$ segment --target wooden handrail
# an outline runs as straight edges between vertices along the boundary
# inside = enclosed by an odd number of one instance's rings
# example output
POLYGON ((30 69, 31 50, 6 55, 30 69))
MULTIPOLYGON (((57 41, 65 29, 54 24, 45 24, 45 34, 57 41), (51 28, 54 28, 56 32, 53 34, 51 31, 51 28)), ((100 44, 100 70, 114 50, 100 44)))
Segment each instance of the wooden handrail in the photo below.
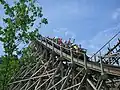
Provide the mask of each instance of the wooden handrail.
MULTIPOLYGON (((62 46, 63 45, 60 45, 51 40, 46 37, 41 36, 41 38, 47 39, 49 41, 57 46, 69 51, 71 50, 67 48, 62 46)), ((85 54, 82 52, 78 52, 78 54, 85 54)), ((72 52, 77 52, 73 50, 72 50, 72 52)), ((83 49, 86 50, 88 49, 83 49)))
MULTIPOLYGON (((87 66, 89 69, 95 70, 95 71, 98 71, 98 72, 104 72, 102 71, 104 67, 104 71, 109 74, 113 75, 120 76, 120 69, 119 69, 120 67, 119 66, 109 65, 109 64, 103 64, 103 67, 101 66, 102 64, 100 65, 100 63, 95 63, 95 62, 88 61, 90 62, 84 63, 84 60, 81 60, 80 58, 78 62, 78 59, 77 58, 73 57, 73 61, 78 65, 83 66, 84 68, 85 64, 87 64, 87 66), (102 67, 102 68, 101 67, 102 67)), ((67 58, 67 60, 71 61, 71 56, 67 54, 65 52, 63 52, 63 57, 67 58)), ((54 48, 54 51, 60 55, 60 50, 56 48, 54 48)), ((47 47, 50 48, 52 50, 52 45, 49 44, 49 43, 47 47)), ((46 45, 46 42, 42 42, 43 45, 46 45)), ((38 41, 41 41, 41 40, 38 40, 38 41)), ((41 42, 40 43, 41 43, 41 42)))

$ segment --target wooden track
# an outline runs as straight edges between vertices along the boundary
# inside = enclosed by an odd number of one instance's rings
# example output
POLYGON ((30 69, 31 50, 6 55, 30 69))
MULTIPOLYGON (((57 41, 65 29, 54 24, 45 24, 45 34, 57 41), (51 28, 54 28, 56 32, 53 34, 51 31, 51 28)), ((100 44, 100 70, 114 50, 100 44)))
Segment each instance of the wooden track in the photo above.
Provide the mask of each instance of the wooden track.
MULTIPOLYGON (((111 65, 103 64, 104 70, 107 74, 115 75, 116 76, 120 76, 120 67, 115 67, 117 66, 111 65)), ((87 61, 87 66, 88 68, 96 71, 101 72, 100 64, 96 62, 89 61, 88 63, 87 61)), ((82 66, 84 66, 84 61, 79 59, 77 59, 73 57, 73 62, 74 60, 75 64, 82 66)), ((46 44, 46 42, 39 40, 37 41, 51 50, 54 48, 49 44, 46 44)), ((71 56, 63 52, 62 53, 63 57, 70 61, 71 60, 71 56)), ((61 51, 55 48, 54 49, 54 50, 56 53, 60 55, 61 51)), ((58 46, 59 48, 59 45, 58 46)))
MULTIPOLYGON (((66 48, 62 46, 57 44, 51 40, 47 38, 41 36, 40 39, 36 39, 36 41, 31 42, 30 46, 32 51, 28 52, 29 54, 26 59, 27 63, 27 64, 22 65, 20 69, 12 78, 10 82, 9 83, 9 89, 7 90, 120 90, 120 66, 118 66, 111 64, 106 64, 103 62, 105 58, 106 61, 110 58, 109 55, 105 55, 104 58, 101 54, 100 56, 99 54, 103 47, 95 53, 92 57, 93 58, 88 58, 88 57, 85 52, 83 52, 75 53, 75 51, 69 48, 66 48), (78 56, 76 55, 80 55, 80 57, 78 56)), ((119 58, 120 56, 120 55, 118 52, 116 57, 119 58)), ((103 45, 106 46, 107 44, 103 45)))

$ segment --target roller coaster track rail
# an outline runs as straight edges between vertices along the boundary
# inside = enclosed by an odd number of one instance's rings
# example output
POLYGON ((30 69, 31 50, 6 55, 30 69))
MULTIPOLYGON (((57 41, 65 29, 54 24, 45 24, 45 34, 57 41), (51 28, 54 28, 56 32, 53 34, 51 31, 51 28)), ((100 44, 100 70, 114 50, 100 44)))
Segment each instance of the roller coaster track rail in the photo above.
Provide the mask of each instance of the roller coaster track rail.
MULTIPOLYGON (((115 39, 113 38, 115 38, 119 35, 120 37, 120 31, 117 33, 106 43, 94 54, 90 57, 91 59, 99 53, 107 46, 109 46, 111 41, 115 39)), ((117 45, 119 45, 120 41, 119 41, 117 45)), ((109 52, 106 54, 107 55, 109 52)), ((112 50, 111 49, 111 51, 112 51, 112 50)))
MULTIPOLYGON (((118 39, 118 43, 111 48, 110 46, 104 54, 102 54, 102 50, 103 52, 106 46, 107 48, 113 40, 116 38, 119 38, 120 32, 120 30, 116 35, 111 38, 105 45, 92 56, 89 59, 85 52, 81 52, 77 53, 77 57, 75 56, 75 52, 74 50, 70 48, 66 48, 61 45, 56 44, 54 41, 46 37, 40 36, 38 40, 37 38, 36 40, 31 42, 29 46, 31 47, 31 52, 29 52, 29 57, 26 57, 29 59, 27 59, 29 63, 21 66, 20 70, 14 75, 8 85, 9 89, 7 90, 112 90, 120 90, 120 67, 119 65, 115 65, 120 59, 120 52, 119 54, 120 48, 120 40, 118 39), (111 52, 115 54, 111 55, 111 52), (34 59, 31 58, 35 57, 34 58, 34 59)), ((86 51, 86 49, 83 50, 86 51)))
MULTIPOLYGON (((94 55, 90 57, 90 61, 88 63, 87 60, 85 58, 87 57, 84 57, 84 62, 83 60, 79 60, 75 58, 72 56, 72 59, 70 55, 72 55, 73 52, 76 52, 71 50, 72 49, 69 49, 57 44, 51 40, 45 37, 41 37, 41 39, 37 40, 44 45, 52 50, 53 50, 58 54, 61 56, 64 56, 62 57, 69 59, 67 60, 71 60, 71 62, 75 62, 76 64, 81 65, 88 68, 102 73, 106 72, 108 74, 119 76, 120 76, 120 67, 118 66, 103 64, 102 62, 102 58, 100 58, 100 63, 96 62, 97 61, 92 61, 92 58, 96 56, 97 56, 98 53, 100 53, 100 54, 99 57, 101 57, 103 56, 100 56, 101 55, 101 50, 110 43, 113 39, 119 35, 120 35, 120 31, 112 37, 104 46, 103 44, 103 47, 98 50, 94 55), (64 48, 66 50, 70 51, 71 53, 72 54, 68 55, 61 50, 64 48), (55 45, 61 48, 60 49, 60 50, 57 49, 53 46, 55 45), (48 44, 49 41, 50 43, 51 41, 52 45, 48 44), (44 39, 45 41, 46 42, 43 41, 44 39)), ((86 53, 78 52, 84 55, 85 56, 84 54, 86 53)), ((120 40, 118 43, 120 44, 120 40)))

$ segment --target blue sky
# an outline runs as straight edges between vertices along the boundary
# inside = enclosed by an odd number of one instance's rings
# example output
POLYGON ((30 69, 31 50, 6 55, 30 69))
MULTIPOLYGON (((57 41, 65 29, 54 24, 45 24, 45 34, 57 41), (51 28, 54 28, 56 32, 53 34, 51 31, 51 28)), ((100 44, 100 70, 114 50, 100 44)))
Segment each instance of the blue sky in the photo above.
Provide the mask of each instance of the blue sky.
POLYGON ((67 38, 72 37, 76 39, 76 43, 78 43, 82 44, 83 47, 88 49, 88 52, 92 53, 96 51, 107 41, 117 32, 120 30, 119 27, 120 29, 120 0, 38 0, 38 2, 41 6, 42 4, 44 16, 48 19, 49 23, 49 24, 42 28, 41 31, 42 34, 50 36, 55 36, 62 37, 65 39, 69 39, 67 38))
MULTIPOLYGON (((120 0, 37 0, 38 4, 38 5, 42 6, 43 10, 44 17, 45 17, 48 19, 49 23, 48 25, 43 25, 40 31, 40 33, 46 36, 48 36, 55 37, 53 36, 61 37, 66 40, 71 37, 76 39, 76 43, 82 44, 82 47, 86 48, 90 54, 94 53, 95 52, 107 41, 117 32, 120 30, 120 0)), ((1 54, 2 54, 2 50, 0 53, 1 54)))

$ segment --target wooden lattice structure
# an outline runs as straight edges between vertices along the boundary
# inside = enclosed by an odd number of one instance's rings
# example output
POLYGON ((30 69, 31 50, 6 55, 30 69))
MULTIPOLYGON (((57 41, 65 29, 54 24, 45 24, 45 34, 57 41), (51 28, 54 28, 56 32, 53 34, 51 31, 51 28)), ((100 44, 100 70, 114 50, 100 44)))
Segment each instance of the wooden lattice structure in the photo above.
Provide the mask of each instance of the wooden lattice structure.
POLYGON ((120 90, 120 68, 119 66, 115 66, 114 63, 109 63, 111 62, 105 63, 108 61, 114 62, 117 60, 119 63, 120 55, 119 50, 120 48, 120 44, 120 40, 118 40, 117 46, 115 46, 108 51, 108 53, 103 56, 95 54, 90 58, 88 60, 86 53, 81 53, 81 56, 75 57, 74 56, 73 51, 70 49, 66 49, 61 46, 58 45, 52 41, 44 37, 42 37, 38 40, 34 41, 29 45, 32 47, 32 53, 29 55, 34 56, 34 60, 31 62, 30 62, 28 66, 22 66, 20 70, 13 78, 10 83, 9 86, 9 90, 120 90), (109 55, 109 53, 113 51, 116 48, 118 48, 115 53, 117 53, 114 55, 109 55), (67 51, 68 53, 65 52, 67 51))

